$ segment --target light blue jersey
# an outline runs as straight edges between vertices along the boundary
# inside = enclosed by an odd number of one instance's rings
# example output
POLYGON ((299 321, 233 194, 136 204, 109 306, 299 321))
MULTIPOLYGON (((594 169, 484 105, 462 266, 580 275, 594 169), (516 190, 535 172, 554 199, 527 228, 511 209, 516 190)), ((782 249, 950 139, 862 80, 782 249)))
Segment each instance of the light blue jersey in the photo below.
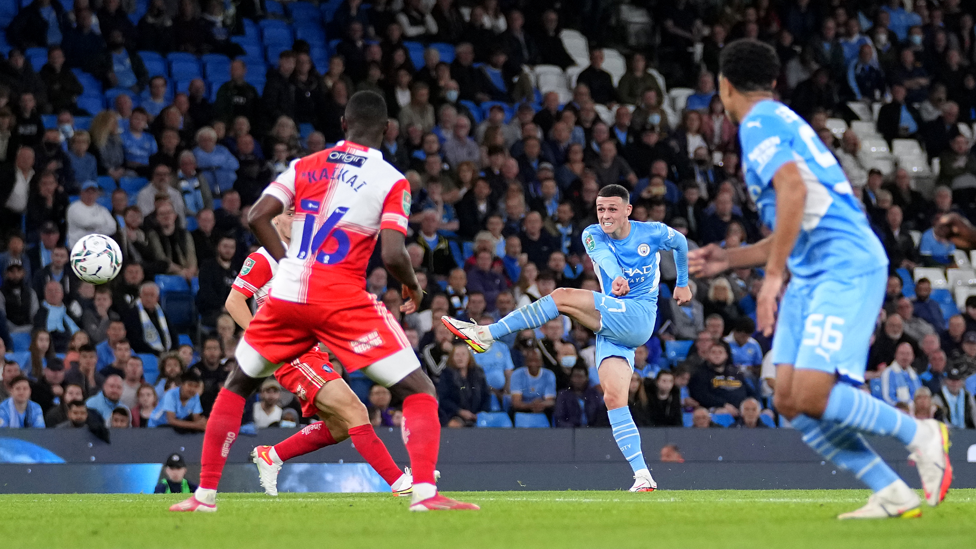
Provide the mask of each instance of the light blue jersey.
POLYGON ((602 292, 593 294, 595 307, 601 313, 602 325, 596 336, 596 368, 608 357, 622 357, 633 367, 635 348, 646 343, 652 336, 656 321, 658 290, 660 280, 659 255, 662 250, 674 253, 677 270, 677 286, 684 287, 688 283, 687 260, 687 242, 684 236, 660 222, 631 222, 628 236, 616 241, 596 224, 587 227, 582 234, 584 247, 594 264, 602 292), (617 277, 626 277, 629 287, 628 295, 619 298, 611 294, 612 284, 617 277))
POLYGON ((739 132, 743 155, 743 166, 749 191, 758 208, 762 222, 774 229, 775 215, 775 193, 772 183, 775 173, 786 163, 795 162, 806 186, 807 196, 800 235, 788 261, 788 267, 793 277, 808 279, 825 274, 842 280, 887 267, 888 262, 883 246, 871 229, 848 180, 837 160, 823 144, 813 129, 787 106, 771 99, 756 104, 740 124, 739 132))
POLYGON ((806 188, 806 198, 800 234, 787 262, 792 278, 782 301, 773 346, 773 359, 776 364, 792 364, 799 368, 814 369, 836 374, 854 383, 863 383, 870 339, 883 299, 888 262, 884 248, 871 229, 846 176, 836 159, 825 147, 810 126, 784 104, 770 100, 758 102, 741 122, 739 128, 746 182, 764 223, 774 228, 776 198, 772 180, 777 171, 787 163, 794 162, 806 188))

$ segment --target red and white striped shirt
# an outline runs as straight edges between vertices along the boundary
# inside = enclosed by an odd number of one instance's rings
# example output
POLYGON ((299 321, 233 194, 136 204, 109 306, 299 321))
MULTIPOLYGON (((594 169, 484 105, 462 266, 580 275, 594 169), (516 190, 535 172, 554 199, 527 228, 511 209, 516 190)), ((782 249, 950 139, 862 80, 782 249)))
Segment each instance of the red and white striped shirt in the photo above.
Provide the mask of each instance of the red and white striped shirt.
POLYGON ((367 265, 381 229, 391 229, 406 234, 412 198, 409 184, 402 174, 384 160, 380 151, 348 142, 340 142, 334 147, 294 161, 263 192, 280 200, 286 207, 295 206, 290 245, 280 264, 280 275, 274 277, 271 290, 275 298, 298 303, 328 302, 337 285, 363 287, 367 265))
POLYGON ((249 254, 233 284, 233 288, 248 298, 253 296, 255 300, 255 309, 260 308, 266 299, 271 287, 271 282, 278 268, 278 264, 265 248, 261 247, 258 251, 249 254))

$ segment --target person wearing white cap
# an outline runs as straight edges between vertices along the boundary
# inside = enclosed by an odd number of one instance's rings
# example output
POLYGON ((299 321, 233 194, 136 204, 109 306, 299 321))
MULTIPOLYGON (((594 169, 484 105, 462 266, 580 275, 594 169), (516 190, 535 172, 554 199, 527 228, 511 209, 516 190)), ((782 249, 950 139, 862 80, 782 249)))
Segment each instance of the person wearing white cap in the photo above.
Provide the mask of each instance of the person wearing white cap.
POLYGON ((114 217, 106 207, 96 202, 100 192, 98 185, 95 181, 85 181, 81 187, 81 198, 69 206, 67 212, 67 245, 69 249, 81 238, 89 234, 100 234, 112 237, 117 229, 117 223, 114 217))

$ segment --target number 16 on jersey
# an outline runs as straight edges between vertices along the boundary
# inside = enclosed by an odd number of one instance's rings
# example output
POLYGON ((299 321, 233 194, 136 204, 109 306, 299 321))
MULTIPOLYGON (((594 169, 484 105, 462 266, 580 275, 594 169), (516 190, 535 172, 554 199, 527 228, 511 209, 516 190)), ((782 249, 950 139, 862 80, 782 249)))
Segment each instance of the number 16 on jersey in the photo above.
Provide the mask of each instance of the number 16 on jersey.
POLYGON ((316 214, 306 214, 304 223, 300 248, 297 258, 304 261, 310 253, 315 255, 316 262, 326 265, 337 264, 343 260, 349 252, 350 244, 349 238, 345 231, 335 227, 350 208, 344 207, 339 207, 330 215, 319 229, 313 236, 312 232, 316 221, 316 214), (326 243, 331 238, 336 241, 336 247, 334 251, 328 253, 324 252, 326 243))

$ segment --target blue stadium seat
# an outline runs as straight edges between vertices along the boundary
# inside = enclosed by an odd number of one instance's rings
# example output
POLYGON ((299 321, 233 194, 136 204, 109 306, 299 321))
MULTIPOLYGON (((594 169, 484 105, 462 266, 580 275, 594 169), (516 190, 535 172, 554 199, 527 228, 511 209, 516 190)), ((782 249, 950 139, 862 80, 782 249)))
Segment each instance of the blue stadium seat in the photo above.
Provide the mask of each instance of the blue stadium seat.
POLYGON ((542 413, 527 413, 517 412, 515 415, 515 419, 514 426, 517 428, 548 428, 551 426, 546 415, 542 413))
POLYGON ((322 15, 320 9, 314 4, 309 2, 300 1, 296 2, 292 2, 288 4, 288 13, 294 21, 313 21, 317 23, 320 19, 322 15))
POLYGON ((466 261, 471 258, 474 254, 474 243, 469 241, 462 241, 462 249, 464 260, 466 261))
POLYGON ((35 72, 39 72, 46 63, 47 61, 47 48, 35 47, 33 48, 27 48, 24 54, 26 58, 30 63, 35 72))
MULTIPOLYGON (((280 55, 283 52, 291 49, 291 44, 283 44, 279 43, 266 46, 266 58, 268 63, 276 66, 280 55)), ((250 71, 248 71, 248 72, 250 76, 250 71)), ((262 78, 263 74, 261 74, 262 78)))
POLYGON ((486 428, 512 428, 513 426, 512 422, 508 414, 504 412, 480 412, 477 416, 477 427, 486 428))
POLYGON ((316 46, 320 47, 326 45, 326 36, 323 30, 317 26, 307 26, 304 25, 296 27, 295 39, 305 40, 311 46, 316 46))
POLYGON ((682 412, 683 426, 689 428, 693 426, 693 412, 682 412))
POLYGON ((166 56, 167 61, 171 63, 178 60, 183 61, 196 61, 197 57, 193 54, 185 52, 170 52, 166 56))
MULTIPOLYGON (((0 28, 7 29, 9 24, 17 14, 19 10, 17 3, 9 0, 0 3, 0 28)), ((4 52, 5 56, 8 52, 4 52)))
POLYGON ((449 64, 452 63, 455 57, 455 48, 453 45, 445 43, 435 43, 430 46, 438 51, 441 61, 449 64))
POLYGON ((97 182, 100 188, 108 193, 110 193, 119 188, 115 180, 110 176, 100 176, 97 178, 97 182))
POLYGON ((681 341, 665 341, 665 355, 667 358, 669 364, 673 367, 685 359, 694 343, 692 340, 685 340, 681 341))
POLYGON ((102 91, 102 87, 101 82, 94 76, 79 69, 71 69, 82 86, 84 91, 83 93, 89 95, 101 95, 102 91))
POLYGON ((68 195, 69 205, 74 203, 80 200, 80 195, 68 195))
POLYGON ((230 80, 230 61, 225 58, 221 61, 206 61, 204 66, 205 70, 205 75, 208 81, 220 82, 222 83, 230 80))
POLYGON ((258 94, 263 94, 264 87, 266 82, 263 71, 262 73, 254 75, 248 74, 245 80, 250 84, 256 88, 258 94))
POLYGON ((76 129, 89 131, 91 126, 92 121, 92 117, 86 116, 75 116, 74 119, 74 125, 76 129))
POLYGON ((56 128, 57 126, 57 114, 52 114, 50 115, 41 115, 43 125, 45 129, 56 128))
POLYGON ((146 178, 136 177, 122 177, 119 182, 119 186, 131 196, 136 194, 149 183, 146 178))
POLYGON ((880 379, 873 379, 869 381, 869 385, 872 396, 877 398, 882 399, 882 384, 880 379))
POLYGON ((146 353, 138 353, 137 355, 142 359, 143 365, 143 372, 145 380, 150 384, 154 384, 158 376, 158 359, 155 355, 146 353))
POLYGON ((735 418, 730 414, 721 413, 712 414, 712 421, 715 423, 727 428, 735 423, 735 418))
POLYGON ((457 265, 464 265, 464 258, 463 253, 460 246, 456 240, 449 240, 449 248, 454 260, 457 265))
POLYGON ((188 345, 193 346, 192 340, 188 334, 182 333, 178 335, 178 343, 180 346, 184 345, 188 345))
POLYGON ((155 51, 149 50, 141 50, 137 52, 144 63, 153 60, 166 62, 166 58, 161 54, 155 51))
POLYGON ((767 414, 760 414, 759 418, 761 422, 765 425, 770 428, 775 428, 776 426, 775 420, 767 414))
POLYGON ((404 44, 408 52, 410 58, 415 68, 419 69, 425 65, 423 56, 424 48, 423 44, 419 42, 409 41, 405 41, 404 44))
POLYGON ((191 292, 195 297, 199 292, 199 278, 197 277, 193 277, 190 282, 190 286, 191 292))
POLYGON ((240 57, 249 67, 250 65, 249 58, 259 58, 263 63, 264 47, 259 43, 254 43, 252 44, 244 44, 240 46, 245 50, 245 55, 240 57))
POLYGON ((352 390, 360 399, 363 403, 368 403, 369 393, 373 383, 361 370, 356 370, 358 371, 348 373, 349 385, 352 390))
POLYGON ((161 296, 164 295, 176 293, 190 293, 190 287, 185 278, 178 275, 156 275, 154 279, 155 283, 159 286, 161 296))
POLYGON ((28 373, 30 371, 31 365, 30 367, 31 353, 28 351, 18 352, 8 353, 11 357, 11 359, 18 363, 24 373, 28 373))
POLYGON ((320 10, 322 13, 324 21, 328 22, 332 21, 335 13, 343 1, 344 0, 328 0, 320 5, 320 10))
POLYGON ((329 49, 325 46, 312 46, 310 50, 310 56, 315 67, 322 67, 324 68, 328 66, 329 56, 329 49))
POLYGON ((242 19, 244 31, 244 36, 236 36, 232 37, 232 42, 236 38, 245 38, 258 41, 260 40, 260 28, 257 23, 249 19, 242 19))
POLYGON ((915 284, 911 272, 905 268, 898 268, 896 271, 903 284, 903 295, 911 299, 915 297, 915 284))
POLYGON ((309 135, 315 131, 314 126, 309 123, 304 123, 299 125, 299 131, 301 139, 303 140, 307 139, 309 135))
POLYGON ((112 204, 111 195, 103 193, 96 198, 96 203, 104 207, 110 211, 112 210, 112 204))
POLYGON ((223 54, 215 53, 209 53, 201 55, 200 60, 204 65, 211 63, 223 63, 230 64, 230 58, 223 54))
POLYGON ((473 101, 467 100, 460 100, 459 103, 468 109, 474 119, 474 124, 476 125, 484 120, 484 116, 480 108, 473 101))
POLYGON ((191 216, 187 216, 186 221, 186 230, 192 232, 198 228, 198 223, 195 217, 191 216))
POLYGON ((82 95, 77 100, 78 107, 92 115, 95 115, 104 110, 104 98, 100 95, 82 95))
POLYGON ((31 341, 31 332, 22 332, 16 333, 10 333, 13 344, 12 352, 21 352, 28 351, 31 341))
POLYGON ((294 40, 290 29, 286 27, 271 26, 264 29, 263 36, 263 42, 266 47, 272 45, 283 45, 289 48, 293 45, 294 40))
POLYGON ((274 0, 266 0, 265 8, 268 14, 284 16, 285 14, 283 6, 278 2, 274 0))
POLYGON ((182 59, 179 59, 171 61, 170 70, 171 75, 174 80, 190 80, 196 78, 200 78, 202 74, 199 62, 195 59, 190 60, 182 59))
POLYGON ((162 59, 152 59, 150 60, 144 60, 144 64, 147 70, 149 77, 161 76, 168 79, 169 73, 167 63, 162 59))

